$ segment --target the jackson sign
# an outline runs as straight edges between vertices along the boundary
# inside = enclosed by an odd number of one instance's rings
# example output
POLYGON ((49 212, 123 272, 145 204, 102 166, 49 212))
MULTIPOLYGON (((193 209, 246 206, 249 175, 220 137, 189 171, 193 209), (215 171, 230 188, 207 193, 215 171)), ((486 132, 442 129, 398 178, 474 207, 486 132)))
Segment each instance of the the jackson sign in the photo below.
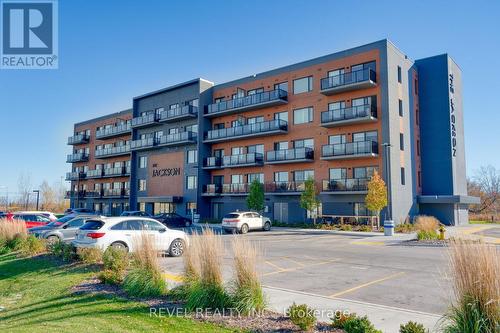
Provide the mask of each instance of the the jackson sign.
POLYGON ((181 173, 181 168, 177 167, 173 168, 169 168, 157 169, 155 164, 154 166, 153 164, 154 169, 152 171, 152 177, 156 177, 175 176, 179 176, 181 173))
POLYGON ((454 78, 453 73, 449 73, 449 82, 450 104, 450 118, 451 140, 451 144, 452 156, 456 158, 457 146, 457 137, 456 122, 457 118, 455 112, 454 94, 455 90, 454 85, 454 78))

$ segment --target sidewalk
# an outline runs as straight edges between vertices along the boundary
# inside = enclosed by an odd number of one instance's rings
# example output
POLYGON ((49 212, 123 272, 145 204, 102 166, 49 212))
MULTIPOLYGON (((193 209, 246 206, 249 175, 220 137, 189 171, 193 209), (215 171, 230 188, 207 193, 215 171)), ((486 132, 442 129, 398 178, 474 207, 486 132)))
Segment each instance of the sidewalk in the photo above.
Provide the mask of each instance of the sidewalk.
POLYGON ((386 306, 338 298, 331 298, 324 296, 300 292, 284 289, 264 286, 264 291, 268 298, 270 308, 283 314, 293 301, 297 304, 306 304, 319 312, 318 320, 328 323, 332 322, 328 316, 336 310, 353 312, 361 316, 367 315, 376 328, 385 333, 395 333, 399 332, 399 325, 407 322, 411 320, 422 324, 433 332, 439 322, 441 315, 416 311, 402 309, 386 306))
POLYGON ((446 231, 446 238, 456 238, 463 237, 461 238, 480 239, 486 243, 493 244, 500 244, 500 238, 494 237, 484 236, 477 233, 492 229, 500 229, 500 225, 496 224, 488 225, 471 224, 469 225, 457 226, 449 227, 445 227, 446 231))

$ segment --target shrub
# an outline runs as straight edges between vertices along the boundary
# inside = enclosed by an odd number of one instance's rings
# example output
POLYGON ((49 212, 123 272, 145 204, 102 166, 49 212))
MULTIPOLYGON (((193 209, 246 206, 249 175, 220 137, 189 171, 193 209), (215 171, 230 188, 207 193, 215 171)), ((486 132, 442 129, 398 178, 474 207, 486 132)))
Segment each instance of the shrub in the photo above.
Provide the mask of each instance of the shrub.
POLYGON ((27 236, 27 230, 25 226, 25 222, 21 220, 17 219, 10 220, 4 219, 0 219, 0 254, 5 254, 18 249, 22 242, 27 236))
POLYGON ((102 262, 103 258, 103 254, 100 248, 80 248, 77 250, 77 254, 78 258, 86 264, 97 264, 102 262))
POLYGON ((165 280, 162 275, 158 260, 158 254, 153 240, 147 233, 141 233, 140 237, 134 240, 136 247, 132 268, 125 278, 123 284, 125 291, 130 295, 139 297, 156 296, 164 295, 167 289, 165 280))
POLYGON ((500 252, 495 246, 482 243, 463 240, 452 240, 450 248, 450 269, 455 297, 455 301, 443 319, 444 332, 453 333, 485 332, 489 333, 498 331, 500 320, 500 278, 500 252))
POLYGON ((119 284, 123 281, 126 269, 127 269, 129 262, 128 254, 122 249, 117 249, 113 247, 108 247, 104 252, 102 257, 103 263, 103 270, 98 276, 102 283, 113 284, 119 284))
POLYGON ((348 320, 356 318, 356 314, 354 313, 347 314, 341 313, 340 315, 333 318, 332 319, 332 327, 335 328, 343 329, 345 324, 348 320))
POLYGON ((434 230, 430 230, 426 231, 424 230, 421 230, 417 231, 417 239, 420 240, 433 240, 438 239, 438 235, 436 231, 434 230))
POLYGON ((312 329, 316 322, 316 318, 314 314, 314 310, 310 308, 305 304, 297 305, 294 303, 288 308, 287 313, 289 314, 290 320, 302 330, 304 331, 308 331, 312 329))
POLYGON ((420 215, 415 218, 415 229, 418 231, 428 231, 426 232, 432 231, 436 231, 439 227, 440 223, 439 222, 435 217, 431 216, 420 215))
POLYGON ((377 330, 369 320, 367 316, 362 317, 354 316, 349 318, 345 321, 343 328, 344 329, 346 333, 382 333, 381 331, 377 330))
POLYGON ((370 232, 372 231, 372 227, 367 225, 361 225, 358 229, 358 231, 365 232, 370 232))
POLYGON ((395 232, 398 233, 410 233, 415 231, 415 227, 413 224, 409 223, 402 223, 395 226, 395 232))
POLYGON ((73 249, 72 245, 65 243, 61 241, 56 241, 58 242, 51 243, 47 245, 48 252, 53 255, 61 258, 65 261, 69 261, 74 259, 76 258, 76 254, 73 249))
POLYGON ((401 323, 399 332, 402 333, 426 333, 429 331, 425 329, 423 325, 415 322, 410 321, 405 324, 402 324, 401 323))
POLYGON ((29 235, 31 236, 20 238, 19 237, 20 241, 17 246, 16 250, 19 250, 21 255, 24 256, 31 256, 46 252, 46 245, 45 241, 37 238, 33 235, 29 235))
POLYGON ((257 271, 256 266, 258 254, 258 250, 255 245, 245 238, 239 237, 235 237, 232 242, 232 246, 234 254, 235 280, 234 282, 233 305, 239 311, 244 314, 249 314, 255 311, 261 311, 265 308, 266 303, 262 288, 257 271))
POLYGON ((340 230, 343 231, 350 231, 352 230, 352 226, 349 224, 341 224, 339 227, 340 230))

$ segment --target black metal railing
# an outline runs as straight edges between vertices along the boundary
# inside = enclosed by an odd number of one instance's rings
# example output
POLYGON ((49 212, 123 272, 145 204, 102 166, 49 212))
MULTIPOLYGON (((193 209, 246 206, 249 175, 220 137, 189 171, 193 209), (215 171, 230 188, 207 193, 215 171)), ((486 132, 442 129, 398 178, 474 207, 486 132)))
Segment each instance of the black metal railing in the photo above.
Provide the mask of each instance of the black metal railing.
POLYGON ((229 111, 233 109, 238 109, 248 107, 253 107, 257 105, 271 102, 276 101, 280 101, 287 102, 287 91, 280 89, 275 90, 267 91, 233 99, 220 102, 208 105, 207 114, 212 114, 229 111))
POLYGON ((263 154, 259 153, 248 153, 246 154, 235 155, 225 156, 223 158, 223 165, 224 167, 228 167, 242 165, 255 165, 262 164, 263 162, 263 154))
POLYGON ((305 182, 300 182, 291 181, 293 182, 288 182, 282 181, 284 182, 277 181, 279 182, 275 182, 265 183, 265 192, 277 193, 281 193, 300 192, 305 190, 305 182))
POLYGON ((244 194, 249 192, 249 189, 251 184, 247 183, 241 183, 237 184, 222 184, 222 194, 244 194))
POLYGON ((354 191, 367 191, 367 186, 369 179, 363 178, 352 178, 350 179, 326 180, 323 181, 322 191, 327 192, 333 192, 354 191))
POLYGON ((270 151, 266 152, 266 161, 269 162, 294 161, 295 160, 314 160, 314 149, 307 147, 302 147, 300 148, 296 148, 270 151))
POLYGON ((96 158, 103 157, 121 155, 130 153, 130 150, 131 146, 129 145, 122 145, 124 146, 119 146, 108 148, 96 149, 95 152, 95 156, 96 158))
POLYGON ((169 145, 179 143, 192 142, 196 142, 197 138, 197 133, 196 133, 192 131, 187 131, 183 132, 171 134, 170 134, 162 136, 157 140, 156 144, 159 145, 169 145))
POLYGON ((222 165, 222 159, 221 157, 217 157, 211 156, 212 157, 208 157, 203 160, 203 167, 208 168, 214 168, 221 167, 222 165))
POLYGON ((269 132, 281 130, 282 131, 288 131, 288 125, 286 121, 278 119, 273 120, 255 123, 232 127, 227 128, 217 129, 211 130, 205 133, 205 140, 215 140, 234 137, 263 134, 269 132))
POLYGON ((96 169, 94 170, 88 170, 86 174, 87 178, 99 178, 103 176, 103 169, 96 169))
POLYGON ((360 141, 358 142, 353 142, 340 144, 326 145, 322 146, 322 157, 325 158, 345 156, 352 156, 370 154, 378 154, 378 143, 374 141, 360 141))
POLYGON ((73 153, 75 154, 71 154, 67 155, 67 162, 70 163, 85 161, 87 161, 89 157, 87 153, 73 153))
POLYGON ((165 110, 161 112, 160 113, 159 117, 159 121, 167 121, 170 119, 176 119, 186 117, 196 117, 198 113, 198 107, 190 105, 187 105, 173 109, 165 110))
POLYGON ((134 118, 131 121, 131 127, 138 127, 147 125, 152 124, 158 121, 158 117, 156 113, 152 112, 145 115, 134 118))
POLYGON ((337 75, 329 77, 323 78, 321 80, 321 90, 326 90, 356 83, 360 83, 366 81, 371 81, 376 82, 376 73, 373 69, 367 68, 366 69, 358 70, 337 75))
POLYGON ((365 105, 355 106, 351 107, 332 110, 321 112, 321 124, 330 123, 339 121, 350 120, 360 118, 365 118, 370 116, 376 119, 377 115, 377 110, 376 105, 372 104, 367 104, 365 105))
POLYGON ((86 191, 81 190, 79 191, 66 191, 66 195, 65 198, 82 198, 86 195, 85 194, 86 191))
POLYGON ((88 143, 90 139, 90 136, 86 134, 75 134, 75 135, 68 137, 68 142, 66 142, 70 145, 86 143, 88 143))
POLYGON ((96 131, 96 138, 99 139, 114 136, 130 133, 132 127, 130 122, 114 126, 108 128, 104 128, 96 131))

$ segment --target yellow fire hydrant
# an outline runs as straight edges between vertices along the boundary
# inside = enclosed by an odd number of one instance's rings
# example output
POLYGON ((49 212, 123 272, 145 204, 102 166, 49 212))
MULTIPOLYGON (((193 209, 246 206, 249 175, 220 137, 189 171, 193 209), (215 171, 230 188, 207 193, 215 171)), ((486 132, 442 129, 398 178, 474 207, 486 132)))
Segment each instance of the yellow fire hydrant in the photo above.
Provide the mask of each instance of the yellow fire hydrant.
POLYGON ((439 230, 438 228, 439 232, 439 240, 444 240, 445 238, 445 232, 446 230, 443 225, 440 225, 439 230))

